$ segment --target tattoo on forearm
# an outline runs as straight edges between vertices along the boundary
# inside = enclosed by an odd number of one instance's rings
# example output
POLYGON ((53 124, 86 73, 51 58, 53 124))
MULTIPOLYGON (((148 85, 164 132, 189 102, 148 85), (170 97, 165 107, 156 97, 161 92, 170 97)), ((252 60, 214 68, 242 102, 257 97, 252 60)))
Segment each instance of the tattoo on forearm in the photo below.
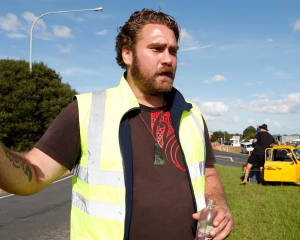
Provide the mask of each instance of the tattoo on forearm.
POLYGON ((28 163, 26 159, 23 158, 17 154, 11 152, 7 149, 4 147, 3 149, 7 157, 16 169, 17 168, 21 168, 25 174, 28 178, 28 181, 31 182, 32 178, 32 170, 29 163, 28 163))

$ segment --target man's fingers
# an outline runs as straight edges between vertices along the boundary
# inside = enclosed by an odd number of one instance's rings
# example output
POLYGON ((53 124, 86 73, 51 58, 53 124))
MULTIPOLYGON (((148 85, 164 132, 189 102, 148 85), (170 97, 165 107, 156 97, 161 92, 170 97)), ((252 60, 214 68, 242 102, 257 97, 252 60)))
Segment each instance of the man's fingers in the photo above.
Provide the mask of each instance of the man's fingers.
POLYGON ((215 240, 222 240, 226 238, 230 234, 233 229, 233 223, 232 218, 227 224, 227 225, 221 232, 217 237, 213 238, 215 240))
POLYGON ((218 233, 222 231, 226 226, 230 220, 228 218, 224 218, 224 220, 220 222, 220 224, 216 227, 215 227, 210 231, 210 235, 213 236, 214 236, 218 233))
POLYGON ((221 222, 225 219, 226 215, 226 211, 224 209, 220 209, 217 214, 213 221, 213 225, 216 227, 218 227, 221 222))
POLYGON ((200 215, 202 211, 192 214, 192 216, 195 220, 199 220, 200 215))

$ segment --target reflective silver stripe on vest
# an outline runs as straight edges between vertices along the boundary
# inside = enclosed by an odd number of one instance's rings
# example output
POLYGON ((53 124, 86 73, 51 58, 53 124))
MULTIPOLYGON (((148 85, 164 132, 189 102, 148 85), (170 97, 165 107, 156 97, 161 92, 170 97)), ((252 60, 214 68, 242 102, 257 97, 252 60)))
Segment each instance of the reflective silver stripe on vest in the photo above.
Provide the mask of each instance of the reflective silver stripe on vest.
POLYGON ((75 191, 73 189, 72 194, 72 204, 87 214, 91 216, 121 221, 124 221, 125 215, 125 205, 120 205, 104 203, 100 202, 92 201, 86 199, 81 195, 75 191))
POLYGON ((197 205, 197 211, 199 211, 205 208, 206 207, 205 198, 205 193, 202 194, 197 196, 195 196, 195 197, 197 205))
POLYGON ((204 150, 204 161, 206 161, 206 144, 205 139, 204 132, 203 128, 201 124, 197 118, 194 114, 192 110, 189 111, 189 112, 192 117, 193 117, 195 124, 196 124, 202 139, 204 150))
POLYGON ((205 162, 203 161, 201 162, 200 162, 189 165, 188 166, 191 180, 193 180, 202 176, 205 174, 205 162))
POLYGON ((74 169, 74 175, 81 180, 89 184, 96 185, 102 185, 116 187, 125 187, 124 180, 124 174, 123 172, 113 171, 103 171, 89 169, 77 164, 74 169))
POLYGON ((102 139, 104 123, 105 107, 107 90, 103 90, 103 91, 94 92, 92 95, 92 101, 88 131, 87 147, 89 152, 88 163, 88 168, 91 169, 96 170, 100 169, 100 161, 101 153, 102 139))

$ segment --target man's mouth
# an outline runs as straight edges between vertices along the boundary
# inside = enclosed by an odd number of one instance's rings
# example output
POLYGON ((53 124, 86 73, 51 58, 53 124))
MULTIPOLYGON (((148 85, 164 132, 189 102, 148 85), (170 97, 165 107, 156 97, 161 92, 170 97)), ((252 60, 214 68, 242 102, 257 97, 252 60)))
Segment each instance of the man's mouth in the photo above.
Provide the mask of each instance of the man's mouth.
POLYGON ((171 78, 172 77, 172 73, 170 72, 162 72, 157 74, 159 75, 157 76, 165 76, 171 78))

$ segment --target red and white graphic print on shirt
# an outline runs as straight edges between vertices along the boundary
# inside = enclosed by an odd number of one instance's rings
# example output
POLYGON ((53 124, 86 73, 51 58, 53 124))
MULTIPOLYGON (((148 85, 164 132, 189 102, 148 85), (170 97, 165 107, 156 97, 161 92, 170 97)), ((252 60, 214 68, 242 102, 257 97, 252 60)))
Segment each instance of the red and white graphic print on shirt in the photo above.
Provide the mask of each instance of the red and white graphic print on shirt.
MULTIPOLYGON (((179 148, 179 145, 177 139, 176 139, 174 130, 170 122, 170 112, 168 111, 164 112, 164 113, 161 117, 162 111, 151 111, 151 127, 152 133, 156 138, 159 145, 164 152, 166 157, 167 161, 172 161, 175 165, 177 167, 183 171, 187 171, 178 163, 177 157, 177 153, 179 148)), ((164 162, 166 164, 165 159, 164 162)))

